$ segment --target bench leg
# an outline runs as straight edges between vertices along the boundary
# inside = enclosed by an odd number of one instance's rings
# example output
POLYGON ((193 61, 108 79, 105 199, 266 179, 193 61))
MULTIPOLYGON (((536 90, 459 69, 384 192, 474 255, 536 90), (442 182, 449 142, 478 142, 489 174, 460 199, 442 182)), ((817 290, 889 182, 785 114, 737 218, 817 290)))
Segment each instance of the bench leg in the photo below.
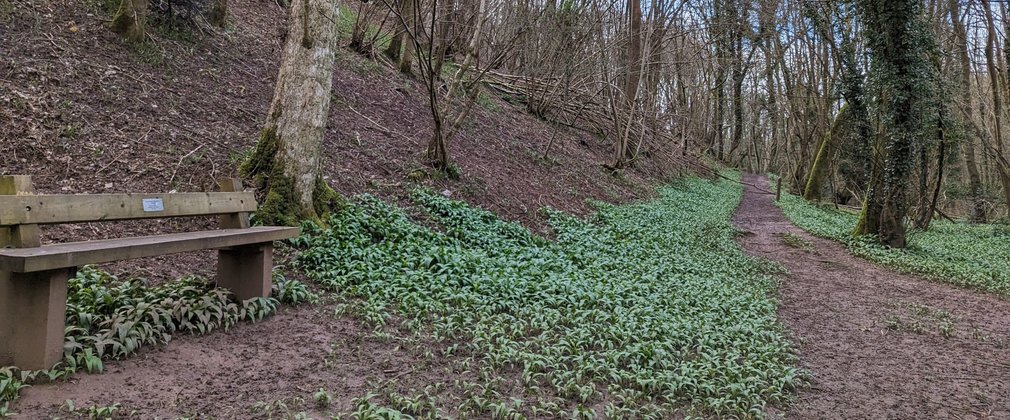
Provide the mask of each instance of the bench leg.
POLYGON ((273 249, 272 244, 259 244, 255 245, 222 249, 218 251, 217 286, 231 290, 238 300, 245 300, 258 297, 269 297, 271 293, 271 281, 273 262, 272 253, 273 249))
POLYGON ((26 370, 39 370, 48 369, 62 360, 65 329, 65 319, 67 292, 67 282, 73 269, 62 269, 35 273, 0 273, 0 300, 4 305, 5 312, 0 315, 0 366, 13 365, 26 370))

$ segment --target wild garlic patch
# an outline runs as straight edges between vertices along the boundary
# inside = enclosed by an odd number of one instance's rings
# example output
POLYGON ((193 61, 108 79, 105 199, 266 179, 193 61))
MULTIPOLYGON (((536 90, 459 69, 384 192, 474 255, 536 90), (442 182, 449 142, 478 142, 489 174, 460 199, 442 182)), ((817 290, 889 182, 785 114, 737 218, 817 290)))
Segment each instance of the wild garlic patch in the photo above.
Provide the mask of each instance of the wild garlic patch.
POLYGON ((792 348, 776 318, 776 302, 769 296, 776 285, 773 266, 744 255, 733 239, 734 231, 729 220, 741 196, 739 186, 730 182, 712 182, 695 179, 660 189, 658 199, 639 204, 599 206, 599 213, 587 220, 546 209, 557 238, 554 242, 537 236, 520 225, 503 221, 493 214, 427 191, 416 191, 411 198, 443 228, 438 232, 414 222, 401 210, 370 196, 360 196, 325 229, 309 226, 298 242, 305 249, 297 262, 313 280, 342 297, 356 301, 357 315, 378 327, 394 312, 435 340, 463 340, 475 368, 488 378, 499 372, 517 372, 527 392, 517 396, 488 383, 457 408, 461 415, 491 416, 504 411, 567 417, 591 414, 593 405, 612 415, 638 417, 690 412, 761 417, 767 405, 787 403, 800 378, 792 348))

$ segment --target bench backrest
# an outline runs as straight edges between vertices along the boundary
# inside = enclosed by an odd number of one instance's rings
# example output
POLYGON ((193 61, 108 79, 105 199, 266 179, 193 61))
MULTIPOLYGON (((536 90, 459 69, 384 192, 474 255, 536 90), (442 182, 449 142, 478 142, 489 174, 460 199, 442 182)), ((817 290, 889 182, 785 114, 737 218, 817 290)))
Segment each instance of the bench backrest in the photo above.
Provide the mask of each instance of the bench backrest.
POLYGON ((242 192, 241 180, 231 178, 224 178, 218 181, 221 192, 201 193, 55 195, 34 195, 34 189, 28 176, 1 176, 0 181, 0 246, 29 247, 37 246, 37 225, 140 219, 204 216, 221 216, 221 228, 249 228, 249 213, 256 210, 257 204, 253 192, 242 192))
POLYGON ((218 193, 127 194, 63 195, 38 195, 0 196, 0 226, 8 226, 24 224, 54 224, 156 218, 162 218, 228 214, 232 213, 256 211, 256 203, 253 193, 240 192, 218 193))

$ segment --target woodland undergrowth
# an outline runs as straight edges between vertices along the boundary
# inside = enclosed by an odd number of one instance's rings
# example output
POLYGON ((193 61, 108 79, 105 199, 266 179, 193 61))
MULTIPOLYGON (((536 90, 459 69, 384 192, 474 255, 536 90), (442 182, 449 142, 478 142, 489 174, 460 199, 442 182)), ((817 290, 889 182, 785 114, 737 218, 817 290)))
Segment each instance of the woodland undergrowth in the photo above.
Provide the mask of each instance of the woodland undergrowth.
POLYGON ((557 239, 540 238, 519 224, 499 220, 494 214, 426 190, 415 191, 411 199, 438 227, 434 229, 413 220, 403 210, 366 195, 357 197, 342 213, 331 218, 327 229, 308 225, 295 245, 304 249, 297 263, 313 281, 350 303, 351 313, 380 330, 389 319, 403 320, 404 333, 446 344, 441 354, 452 355, 476 377, 432 385, 415 397, 377 392, 358 399, 352 418, 397 418, 486 417, 499 418, 550 417, 667 418, 672 415, 708 415, 762 417, 770 405, 787 405, 804 374, 795 367, 794 349, 776 318, 777 301, 772 297, 781 267, 746 256, 735 242, 730 218, 742 194, 736 182, 692 179, 659 189, 657 200, 620 206, 597 203, 598 213, 587 220, 549 209, 545 210, 557 239), (455 388, 461 403, 445 408, 429 390, 455 388), (408 404, 404 401, 428 401, 423 404, 408 404))

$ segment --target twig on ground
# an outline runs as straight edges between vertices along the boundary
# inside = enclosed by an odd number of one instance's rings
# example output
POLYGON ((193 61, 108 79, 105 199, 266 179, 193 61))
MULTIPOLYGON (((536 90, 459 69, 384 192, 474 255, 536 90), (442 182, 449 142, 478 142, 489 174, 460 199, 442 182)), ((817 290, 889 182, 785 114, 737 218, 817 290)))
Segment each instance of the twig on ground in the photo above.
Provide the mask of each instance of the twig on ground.
POLYGON ((358 111, 352 106, 348 104, 348 108, 353 112, 358 115, 364 118, 374 125, 388 134, 395 134, 415 145, 419 145, 417 141, 403 134, 385 127, 374 120, 358 111))
POLYGON ((201 144, 180 158, 174 170, 172 175, 169 180, 169 185, 173 182, 179 168, 185 159, 204 147, 204 144, 201 144))

